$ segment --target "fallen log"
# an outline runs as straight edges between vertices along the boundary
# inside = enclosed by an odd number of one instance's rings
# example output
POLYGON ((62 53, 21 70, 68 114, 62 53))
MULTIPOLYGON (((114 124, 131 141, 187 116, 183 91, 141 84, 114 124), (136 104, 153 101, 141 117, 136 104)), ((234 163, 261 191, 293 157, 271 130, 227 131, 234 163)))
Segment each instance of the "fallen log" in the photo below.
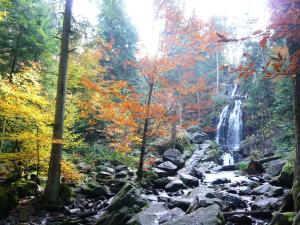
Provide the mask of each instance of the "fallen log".
POLYGON ((243 162, 241 162, 237 164, 230 165, 226 165, 222 166, 223 167, 219 170, 222 171, 229 171, 238 170, 242 164, 244 164, 248 166, 251 162, 254 163, 261 164, 275 160, 282 158, 279 156, 273 156, 269 157, 263 158, 259 160, 255 160, 243 162))
POLYGON ((268 218, 272 217, 272 213, 276 212, 275 211, 269 210, 257 210, 253 211, 241 211, 227 212, 223 212, 223 215, 225 219, 226 219, 232 216, 237 215, 246 215, 255 217, 260 218, 268 218))

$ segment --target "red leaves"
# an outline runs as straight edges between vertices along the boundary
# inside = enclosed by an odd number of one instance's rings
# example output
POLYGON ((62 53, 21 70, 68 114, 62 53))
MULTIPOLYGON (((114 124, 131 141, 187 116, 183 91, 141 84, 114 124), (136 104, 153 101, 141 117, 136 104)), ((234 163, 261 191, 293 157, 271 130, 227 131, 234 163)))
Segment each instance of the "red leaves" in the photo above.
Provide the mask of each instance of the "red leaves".
POLYGON ((265 48, 266 46, 267 41, 269 37, 268 36, 264 36, 259 42, 259 44, 261 48, 265 48))

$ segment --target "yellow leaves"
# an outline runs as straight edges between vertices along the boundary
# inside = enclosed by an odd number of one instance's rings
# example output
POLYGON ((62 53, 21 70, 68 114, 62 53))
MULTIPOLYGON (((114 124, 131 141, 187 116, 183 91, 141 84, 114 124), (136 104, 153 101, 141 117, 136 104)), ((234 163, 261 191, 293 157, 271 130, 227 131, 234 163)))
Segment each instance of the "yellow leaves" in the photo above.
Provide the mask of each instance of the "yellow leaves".
POLYGON ((72 163, 62 160, 61 163, 61 169, 63 178, 67 181, 73 181, 78 182, 82 180, 82 175, 78 172, 77 171, 75 167, 72 163))

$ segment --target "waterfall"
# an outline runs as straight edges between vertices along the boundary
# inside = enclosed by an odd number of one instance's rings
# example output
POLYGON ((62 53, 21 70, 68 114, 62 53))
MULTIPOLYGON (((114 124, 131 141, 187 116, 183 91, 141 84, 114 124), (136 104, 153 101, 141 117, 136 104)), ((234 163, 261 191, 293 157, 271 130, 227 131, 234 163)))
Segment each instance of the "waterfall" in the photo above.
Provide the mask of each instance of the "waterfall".
POLYGON ((231 91, 228 95, 228 97, 232 98, 233 104, 227 105, 223 108, 219 117, 219 121, 217 126, 216 137, 216 143, 221 146, 221 148, 225 150, 228 149, 229 153, 224 153, 223 158, 223 165, 229 165, 234 163, 233 157, 230 153, 231 152, 239 149, 240 143, 242 136, 242 100, 238 99, 240 95, 237 90, 237 86, 236 84, 231 88, 231 91))
POLYGON ((239 148, 241 139, 242 125, 242 113, 241 109, 242 101, 240 100, 235 100, 234 108, 229 117, 228 127, 227 140, 227 145, 228 147, 233 149, 236 150, 239 148))
MULTIPOLYGON (((228 105, 223 108, 219 118, 219 122, 217 126, 216 141, 216 142, 219 146, 220 144, 221 131, 223 127, 221 126, 223 125, 226 118, 227 113, 228 111, 229 105, 228 105)), ((224 142, 223 140, 222 142, 224 142)))

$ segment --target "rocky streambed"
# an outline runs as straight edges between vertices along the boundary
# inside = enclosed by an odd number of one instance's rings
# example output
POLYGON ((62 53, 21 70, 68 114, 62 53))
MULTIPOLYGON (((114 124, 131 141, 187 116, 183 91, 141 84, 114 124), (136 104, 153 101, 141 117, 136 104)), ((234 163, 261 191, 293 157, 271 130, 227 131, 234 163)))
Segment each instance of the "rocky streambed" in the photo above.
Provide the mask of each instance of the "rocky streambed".
MULTIPOLYGON (((9 215, 5 220, 1 220, 0 224, 74 224, 129 225, 167 225, 228 224, 268 224, 272 217, 272 213, 280 208, 289 191, 285 183, 280 182, 280 173, 284 164, 281 160, 270 162, 267 168, 268 173, 257 175, 247 176, 238 171, 220 171, 222 167, 211 153, 211 142, 202 140, 194 154, 187 160, 179 150, 173 149, 166 150, 161 159, 157 160, 152 170, 145 172, 144 182, 138 185, 134 184, 135 172, 123 165, 114 165, 108 162, 99 166, 96 173, 91 173, 90 177, 86 180, 84 185, 74 187, 75 194, 69 204, 55 212, 46 212, 38 207, 35 197, 27 197, 22 199, 17 208, 11 211, 9 215)), ((82 170, 90 169, 88 165, 82 164, 82 170)), ((286 204, 284 211, 291 211, 290 206, 286 204)))

